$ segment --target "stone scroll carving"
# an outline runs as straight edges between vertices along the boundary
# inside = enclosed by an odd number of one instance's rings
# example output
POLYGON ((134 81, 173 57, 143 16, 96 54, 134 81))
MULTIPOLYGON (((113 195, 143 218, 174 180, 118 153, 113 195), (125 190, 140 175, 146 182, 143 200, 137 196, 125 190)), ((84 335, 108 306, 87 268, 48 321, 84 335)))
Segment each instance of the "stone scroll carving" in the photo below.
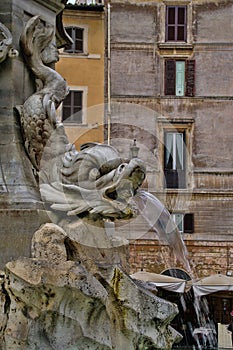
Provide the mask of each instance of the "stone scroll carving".
POLYGON ((1 63, 5 60, 11 49, 12 41, 12 37, 11 33, 7 27, 0 22, 0 63, 1 63))

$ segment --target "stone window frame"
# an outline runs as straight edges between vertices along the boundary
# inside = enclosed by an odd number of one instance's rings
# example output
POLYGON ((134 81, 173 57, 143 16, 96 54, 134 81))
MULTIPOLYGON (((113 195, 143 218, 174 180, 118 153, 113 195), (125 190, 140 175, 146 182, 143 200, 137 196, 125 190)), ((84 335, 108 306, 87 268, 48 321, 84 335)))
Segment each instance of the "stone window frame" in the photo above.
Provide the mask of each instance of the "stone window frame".
POLYGON ((58 111, 57 110, 58 115, 58 119, 62 122, 63 122, 65 126, 67 126, 72 125, 70 126, 78 125, 82 126, 83 125, 85 126, 87 123, 87 105, 88 87, 86 86, 70 86, 70 91, 81 91, 82 93, 82 122, 80 123, 73 121, 65 121, 67 120, 62 121, 62 117, 63 103, 60 105, 58 111))
POLYGON ((164 188, 175 189, 186 188, 186 130, 181 129, 177 129, 173 130, 167 129, 169 130, 164 130, 164 159, 163 163, 164 181, 164 188))
POLYGON ((88 32, 89 30, 88 25, 82 24, 69 24, 65 25, 65 29, 68 28, 79 28, 83 30, 83 51, 81 52, 69 52, 64 49, 66 48, 62 48, 60 51, 61 54, 65 56, 88 56, 88 32))
POLYGON ((171 213, 171 216, 174 221, 177 225, 179 232, 183 234, 190 234, 194 233, 194 215, 193 213, 177 212, 176 211, 171 213), (180 220, 181 226, 181 230, 176 218, 179 215, 181 218, 181 222, 180 220))
POLYGON ((166 9, 165 30, 165 41, 168 42, 186 42, 187 40, 187 14, 188 8, 187 10, 187 5, 166 5, 166 9), (169 18, 169 11, 171 12, 172 8, 174 11, 174 23, 170 23, 169 18), (182 8, 183 12, 183 22, 179 24, 179 13, 182 8), (172 34, 172 38, 169 38, 169 34, 171 36, 170 28, 174 29, 174 31, 172 34), (181 38, 179 40, 179 35, 183 37, 181 38), (180 28, 181 29, 181 33, 179 34, 179 33, 180 28))
POLYGON ((164 65, 163 69, 164 73, 163 84, 163 91, 162 95, 166 96, 183 97, 194 97, 195 95, 195 85, 196 65, 196 61, 193 59, 182 58, 170 57, 165 57, 163 61, 164 61, 164 65), (176 63, 178 62, 184 62, 184 80, 183 89, 184 89, 182 94, 178 94, 176 91, 176 87, 177 83, 176 78, 176 63), (170 73, 166 70, 166 66, 169 62, 169 61, 174 64, 174 76, 169 76, 167 75, 169 74, 171 75, 171 70, 170 73), (169 86, 169 85, 173 83, 173 87, 169 86), (167 92, 172 89, 172 93, 167 92))
POLYGON ((169 192, 190 191, 194 186, 193 172, 192 155, 193 142, 194 124, 194 120, 192 117, 180 118, 171 118, 159 117, 157 120, 158 139, 161 141, 158 144, 158 153, 160 161, 160 168, 156 176, 156 184, 158 189, 169 193, 169 192), (164 182, 165 178, 164 173, 164 134, 169 131, 173 131, 184 132, 185 130, 186 138, 185 142, 186 148, 186 163, 185 167, 186 171, 186 184, 185 188, 168 188, 164 186, 164 182))
POLYGON ((163 48, 170 47, 187 47, 191 45, 192 45, 193 40, 192 31, 192 11, 191 0, 185 0, 181 1, 175 0, 177 1, 171 0, 164 0, 161 4, 159 10, 160 14, 159 19, 160 17, 160 30, 158 44, 160 48, 165 47, 163 48), (187 10, 186 11, 186 41, 166 41, 166 20, 167 6, 186 6, 187 10))

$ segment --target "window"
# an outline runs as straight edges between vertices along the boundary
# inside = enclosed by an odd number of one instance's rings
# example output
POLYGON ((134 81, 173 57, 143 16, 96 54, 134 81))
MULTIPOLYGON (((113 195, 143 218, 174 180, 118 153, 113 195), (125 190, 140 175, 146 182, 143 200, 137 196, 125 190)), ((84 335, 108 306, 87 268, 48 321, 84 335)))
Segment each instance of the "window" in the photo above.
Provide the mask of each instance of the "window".
POLYGON ((186 185, 185 182, 185 132, 173 132, 166 131, 164 137, 164 164, 165 186, 167 188, 185 188, 186 185))
POLYGON ((62 121, 64 121, 67 123, 74 123, 81 124, 83 121, 83 115, 82 111, 83 107, 83 91, 79 91, 73 90, 74 91, 70 91, 66 98, 64 99, 62 109, 62 121))
POLYGON ((182 233, 193 233, 194 231, 194 214, 192 213, 182 214, 184 213, 172 213, 171 215, 178 228, 178 230, 182 233))
POLYGON ((180 41, 185 42, 187 39, 187 7, 185 6, 167 6, 166 9, 166 41, 176 41, 174 42, 180 41))
POLYGON ((182 60, 167 59, 165 62, 165 95, 186 96, 190 97, 194 96, 195 84, 195 60, 182 60))
POLYGON ((83 53, 84 51, 84 28, 74 27, 66 27, 66 31, 73 41, 73 43, 69 45, 66 45, 64 49, 65 52, 74 53, 83 53))
POLYGON ((175 213, 171 214, 172 218, 176 225, 179 231, 180 232, 184 232, 184 225, 183 218, 184 220, 184 215, 179 213, 175 213))

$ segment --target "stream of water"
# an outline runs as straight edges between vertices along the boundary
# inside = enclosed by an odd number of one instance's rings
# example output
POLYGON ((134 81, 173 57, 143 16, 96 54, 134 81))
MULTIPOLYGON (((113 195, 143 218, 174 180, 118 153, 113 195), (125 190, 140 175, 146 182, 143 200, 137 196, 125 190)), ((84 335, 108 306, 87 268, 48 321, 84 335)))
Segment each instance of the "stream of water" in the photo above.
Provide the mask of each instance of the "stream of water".
MULTIPOLYGON (((167 242, 173 251, 175 256, 182 264, 192 279, 196 278, 191 270, 186 247, 181 234, 166 207, 154 196, 150 193, 140 189, 134 199, 138 210, 152 230, 156 233, 160 242, 167 242)), ((184 315, 191 302, 196 316, 192 322, 180 319, 181 329, 186 329, 188 333, 184 332, 184 337, 187 337, 187 333, 191 337, 186 339, 186 344, 196 344, 185 347, 179 347, 179 345, 174 346, 173 348, 179 350, 186 350, 194 349, 199 350, 214 349, 218 349, 217 344, 217 334, 215 325, 210 314, 208 304, 205 298, 198 298, 191 295, 189 299, 186 294, 186 300, 182 295, 180 298, 180 305, 184 315)))
POLYGON ((192 274, 188 258, 187 250, 183 240, 182 236, 177 227, 169 212, 163 204, 154 196, 150 193, 143 190, 139 190, 134 198, 135 203, 140 213, 143 217, 150 227, 158 236, 160 242, 167 242, 173 251, 178 260, 183 264, 188 273, 192 274))

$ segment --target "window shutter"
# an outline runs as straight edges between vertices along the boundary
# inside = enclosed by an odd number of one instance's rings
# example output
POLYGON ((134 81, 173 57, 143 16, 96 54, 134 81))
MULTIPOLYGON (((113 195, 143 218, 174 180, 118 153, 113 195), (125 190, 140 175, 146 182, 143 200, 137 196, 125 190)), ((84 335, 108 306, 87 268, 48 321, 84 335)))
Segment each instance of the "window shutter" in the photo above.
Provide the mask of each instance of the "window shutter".
POLYGON ((191 97, 193 97, 195 94, 195 60, 187 60, 186 63, 186 96, 191 97))
POLYGON ((176 68, 175 60, 166 60, 165 63, 165 95, 175 95, 175 85, 176 80, 175 76, 176 68))
POLYGON ((194 231, 194 214, 192 213, 188 213, 190 214, 185 214, 184 217, 184 233, 193 233, 194 231))

